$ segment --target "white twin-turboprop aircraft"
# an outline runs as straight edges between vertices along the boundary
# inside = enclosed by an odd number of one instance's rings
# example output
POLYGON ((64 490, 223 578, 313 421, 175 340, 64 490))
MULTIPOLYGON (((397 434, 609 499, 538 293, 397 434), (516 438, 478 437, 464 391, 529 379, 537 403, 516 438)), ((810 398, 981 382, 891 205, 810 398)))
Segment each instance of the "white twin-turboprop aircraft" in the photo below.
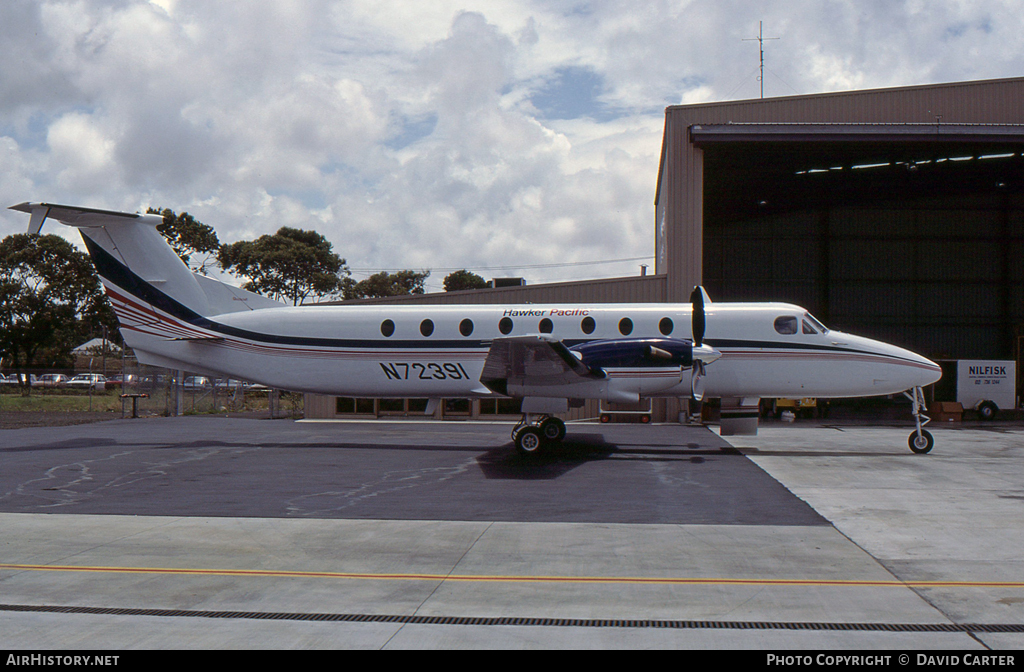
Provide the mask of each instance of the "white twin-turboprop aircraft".
POLYGON ((79 229, 121 325, 123 337, 142 363, 244 379, 283 389, 350 397, 429 398, 428 414, 442 398, 522 398, 523 419, 512 432, 517 451, 530 455, 564 439, 565 423, 555 416, 587 398, 623 404, 656 397, 717 397, 723 400, 722 434, 755 434, 759 398, 815 397, 828 399, 905 393, 912 402, 916 428, 908 440, 911 451, 927 453, 934 441, 922 427, 927 422, 922 387, 940 379, 940 366, 913 352, 878 341, 829 330, 799 306, 781 303, 712 303, 702 288, 695 288, 690 304, 454 305, 288 306, 190 271, 156 229, 162 217, 41 203, 24 203, 11 208, 31 214, 29 233, 37 233, 48 217, 79 229))

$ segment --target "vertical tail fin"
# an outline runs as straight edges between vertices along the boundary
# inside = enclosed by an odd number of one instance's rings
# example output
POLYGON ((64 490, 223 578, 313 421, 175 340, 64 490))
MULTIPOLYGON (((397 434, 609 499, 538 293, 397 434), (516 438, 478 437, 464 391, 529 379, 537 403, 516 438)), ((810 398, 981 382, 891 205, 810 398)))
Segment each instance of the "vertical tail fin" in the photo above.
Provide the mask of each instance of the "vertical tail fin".
MULTIPOLYGON (((109 294, 114 287, 127 296, 131 296, 162 309, 175 308, 172 313, 181 312, 180 307, 197 316, 209 316, 210 308, 207 296, 191 271, 174 252, 155 227, 162 223, 162 216, 119 212, 41 203, 24 203, 10 208, 31 214, 30 233, 37 233, 47 217, 79 229, 98 272, 109 294)), ((118 312, 123 324, 122 310, 118 312)))
POLYGON ((188 343, 195 341, 222 341, 223 335, 211 317, 226 313, 281 307, 280 303, 213 279, 195 275, 177 255, 156 228, 162 221, 162 216, 118 212, 42 203, 23 203, 10 208, 31 214, 30 233, 38 233, 45 220, 51 218, 79 229, 111 304, 120 322, 122 336, 142 363, 178 369, 195 369, 195 353, 188 350, 188 343))

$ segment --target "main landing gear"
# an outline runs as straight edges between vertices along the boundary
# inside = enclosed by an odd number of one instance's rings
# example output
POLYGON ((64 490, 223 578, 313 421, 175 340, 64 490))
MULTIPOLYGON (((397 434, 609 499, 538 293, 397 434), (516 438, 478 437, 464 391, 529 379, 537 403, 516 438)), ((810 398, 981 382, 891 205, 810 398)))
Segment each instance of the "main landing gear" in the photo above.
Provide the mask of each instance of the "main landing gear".
POLYGON ((517 453, 524 456, 532 456, 540 454, 547 445, 560 442, 564 439, 566 432, 566 425, 560 418, 541 414, 524 414, 521 420, 512 431, 512 436, 517 453))
POLYGON ((934 440, 931 434, 922 427, 932 420, 923 414, 926 410, 923 388, 917 387, 903 394, 912 401, 912 411, 916 424, 916 430, 910 434, 908 441, 909 448, 915 453, 922 454, 928 453, 934 445, 934 440))

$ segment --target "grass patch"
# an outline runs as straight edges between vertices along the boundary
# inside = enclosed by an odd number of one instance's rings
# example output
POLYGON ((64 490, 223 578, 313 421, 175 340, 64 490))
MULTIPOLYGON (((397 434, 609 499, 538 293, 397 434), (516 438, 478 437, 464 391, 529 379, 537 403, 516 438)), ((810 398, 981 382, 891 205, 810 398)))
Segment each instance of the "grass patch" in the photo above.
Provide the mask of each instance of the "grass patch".
MULTIPOLYGON (((22 396, 19 390, 4 390, 0 395, 0 412, 10 413, 25 412, 122 412, 122 401, 119 390, 97 391, 90 396, 86 391, 33 389, 30 396, 22 396)), ((267 392, 248 392, 237 398, 230 394, 221 392, 214 398, 210 392, 198 393, 186 391, 182 396, 181 414, 214 414, 226 412, 261 412, 269 409, 267 392)), ((173 410, 173 396, 166 388, 149 391, 150 396, 138 400, 139 413, 145 415, 163 415, 173 410)), ((279 414, 301 416, 303 409, 303 395, 298 393, 281 392, 279 414)), ((131 413, 131 400, 124 400, 124 411, 131 413)))
POLYGON ((117 391, 95 393, 91 398, 88 394, 64 394, 42 393, 34 390, 30 396, 23 396, 19 393, 12 394, 8 393, 0 394, 0 411, 11 412, 44 412, 121 411, 121 400, 117 391))

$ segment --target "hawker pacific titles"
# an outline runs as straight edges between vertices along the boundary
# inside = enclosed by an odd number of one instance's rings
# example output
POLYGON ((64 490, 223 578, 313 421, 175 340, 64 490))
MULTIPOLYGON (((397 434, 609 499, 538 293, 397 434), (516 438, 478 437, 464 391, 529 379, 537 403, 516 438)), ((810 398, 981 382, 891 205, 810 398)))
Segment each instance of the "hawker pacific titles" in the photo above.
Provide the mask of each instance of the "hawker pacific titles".
POLYGON ((566 309, 555 308, 549 309, 516 309, 508 308, 502 314, 502 316, 513 317, 534 317, 557 316, 586 316, 591 312, 587 309, 574 308, 566 309))
POLYGON ((838 398, 905 393, 912 401, 916 427, 908 442, 914 452, 928 452, 934 443, 927 430, 922 387, 940 379, 939 366, 918 354, 892 345, 827 329, 804 309, 787 303, 712 303, 703 288, 695 287, 689 304, 603 304, 536 306, 480 305, 288 306, 190 271, 156 229, 161 216, 40 203, 24 203, 11 208, 31 215, 29 233, 37 233, 48 217, 79 229, 121 325, 122 335, 142 363, 248 380, 283 389, 349 397, 428 398, 428 413, 444 398, 521 398, 523 418, 512 433, 517 451, 530 454, 563 440, 567 427, 557 416, 586 399, 633 403, 656 397, 722 398, 722 434, 756 433, 758 398, 791 397, 838 398))

